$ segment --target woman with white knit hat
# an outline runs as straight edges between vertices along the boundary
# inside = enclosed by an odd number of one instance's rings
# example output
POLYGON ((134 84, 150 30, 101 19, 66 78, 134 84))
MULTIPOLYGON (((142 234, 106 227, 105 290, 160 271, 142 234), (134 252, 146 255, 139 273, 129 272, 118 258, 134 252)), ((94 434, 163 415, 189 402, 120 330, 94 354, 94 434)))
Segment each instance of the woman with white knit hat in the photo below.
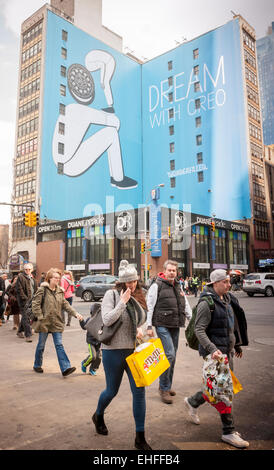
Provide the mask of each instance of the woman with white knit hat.
POLYGON ((104 367, 106 379, 106 388, 100 395, 96 411, 92 417, 96 430, 99 434, 108 435, 108 430, 104 421, 104 411, 118 392, 124 372, 126 370, 130 384, 133 400, 133 411, 136 428, 135 448, 142 450, 151 450, 151 448, 145 440, 144 429, 146 406, 145 397, 145 388, 136 386, 130 370, 127 364, 126 359, 135 349, 136 338, 140 338, 144 335, 140 326, 146 322, 146 305, 145 296, 138 280, 139 279, 135 266, 130 264, 125 260, 121 260, 119 268, 119 279, 114 290, 107 291, 102 301, 102 318, 105 325, 110 326, 120 318, 122 319, 122 324, 113 337, 109 345, 102 344, 102 359, 104 367))

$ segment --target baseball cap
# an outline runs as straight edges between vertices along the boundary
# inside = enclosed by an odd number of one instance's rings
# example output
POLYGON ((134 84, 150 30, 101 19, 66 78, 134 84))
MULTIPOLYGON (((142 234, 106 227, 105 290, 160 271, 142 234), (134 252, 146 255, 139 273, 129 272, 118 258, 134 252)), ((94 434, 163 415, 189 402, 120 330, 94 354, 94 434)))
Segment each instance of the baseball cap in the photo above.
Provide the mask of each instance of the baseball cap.
POLYGON ((213 283, 227 279, 229 276, 226 271, 227 270, 221 269, 216 269, 210 273, 210 282, 206 284, 208 285, 212 285, 213 283))

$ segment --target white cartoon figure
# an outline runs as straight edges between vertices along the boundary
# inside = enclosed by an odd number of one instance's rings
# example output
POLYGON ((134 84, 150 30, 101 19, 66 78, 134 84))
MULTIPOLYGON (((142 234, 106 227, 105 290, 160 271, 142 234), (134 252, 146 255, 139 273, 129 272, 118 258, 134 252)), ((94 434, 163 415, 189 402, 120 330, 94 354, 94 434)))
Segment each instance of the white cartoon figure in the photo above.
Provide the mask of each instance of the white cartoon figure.
POLYGON ((58 173, 73 177, 80 175, 89 169, 103 153, 107 150, 111 185, 121 189, 128 189, 137 187, 137 181, 124 175, 119 136, 118 132, 120 125, 119 118, 114 114, 112 93, 110 83, 115 67, 115 62, 112 56, 104 51, 95 50, 88 53, 85 61, 88 69, 79 64, 74 64, 68 68, 68 86, 71 94, 77 102, 67 105, 65 109, 65 115, 60 114, 57 120, 53 136, 52 147, 53 159, 58 169, 58 173), (100 82, 105 94, 106 100, 109 107, 102 110, 87 106, 94 100, 95 92, 94 82, 89 70, 99 70, 101 70, 101 78, 100 82), (91 124, 105 126, 84 140, 91 124))

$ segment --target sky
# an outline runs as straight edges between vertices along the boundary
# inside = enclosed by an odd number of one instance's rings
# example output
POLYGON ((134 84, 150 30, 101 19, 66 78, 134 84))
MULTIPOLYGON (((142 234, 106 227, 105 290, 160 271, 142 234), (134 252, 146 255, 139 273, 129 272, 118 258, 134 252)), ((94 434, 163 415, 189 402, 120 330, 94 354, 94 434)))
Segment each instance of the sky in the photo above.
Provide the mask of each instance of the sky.
MULTIPOLYGON (((107 27, 123 37, 124 52, 130 52, 142 59, 150 59, 173 48, 185 39, 190 40, 215 28, 222 25, 233 18, 233 13, 239 14, 247 20, 255 29, 257 39, 265 36, 268 28, 274 19, 274 0, 196 0, 191 2, 185 0, 124 0, 103 0, 103 25, 107 27)), ((0 62, 1 66, 0 83, 0 202, 11 202, 13 179, 12 163, 15 150, 15 131, 20 39, 21 23, 47 2, 43 0, 0 0, 0 62)), ((0 224, 10 224, 10 207, 0 205, 0 224)))

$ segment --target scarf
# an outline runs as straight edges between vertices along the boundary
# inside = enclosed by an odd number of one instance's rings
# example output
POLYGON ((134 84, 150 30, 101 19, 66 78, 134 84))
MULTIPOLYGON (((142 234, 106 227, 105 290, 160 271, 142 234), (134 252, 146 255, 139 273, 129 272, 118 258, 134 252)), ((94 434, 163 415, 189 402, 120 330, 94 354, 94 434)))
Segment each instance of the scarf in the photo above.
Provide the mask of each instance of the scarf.
POLYGON ((135 307, 134 303, 131 298, 128 300, 126 309, 128 313, 130 318, 133 325, 133 331, 132 335, 134 340, 136 340, 137 323, 138 325, 141 319, 141 314, 139 310, 135 309, 135 307), (137 314, 138 319, 136 321, 136 312, 137 314))

